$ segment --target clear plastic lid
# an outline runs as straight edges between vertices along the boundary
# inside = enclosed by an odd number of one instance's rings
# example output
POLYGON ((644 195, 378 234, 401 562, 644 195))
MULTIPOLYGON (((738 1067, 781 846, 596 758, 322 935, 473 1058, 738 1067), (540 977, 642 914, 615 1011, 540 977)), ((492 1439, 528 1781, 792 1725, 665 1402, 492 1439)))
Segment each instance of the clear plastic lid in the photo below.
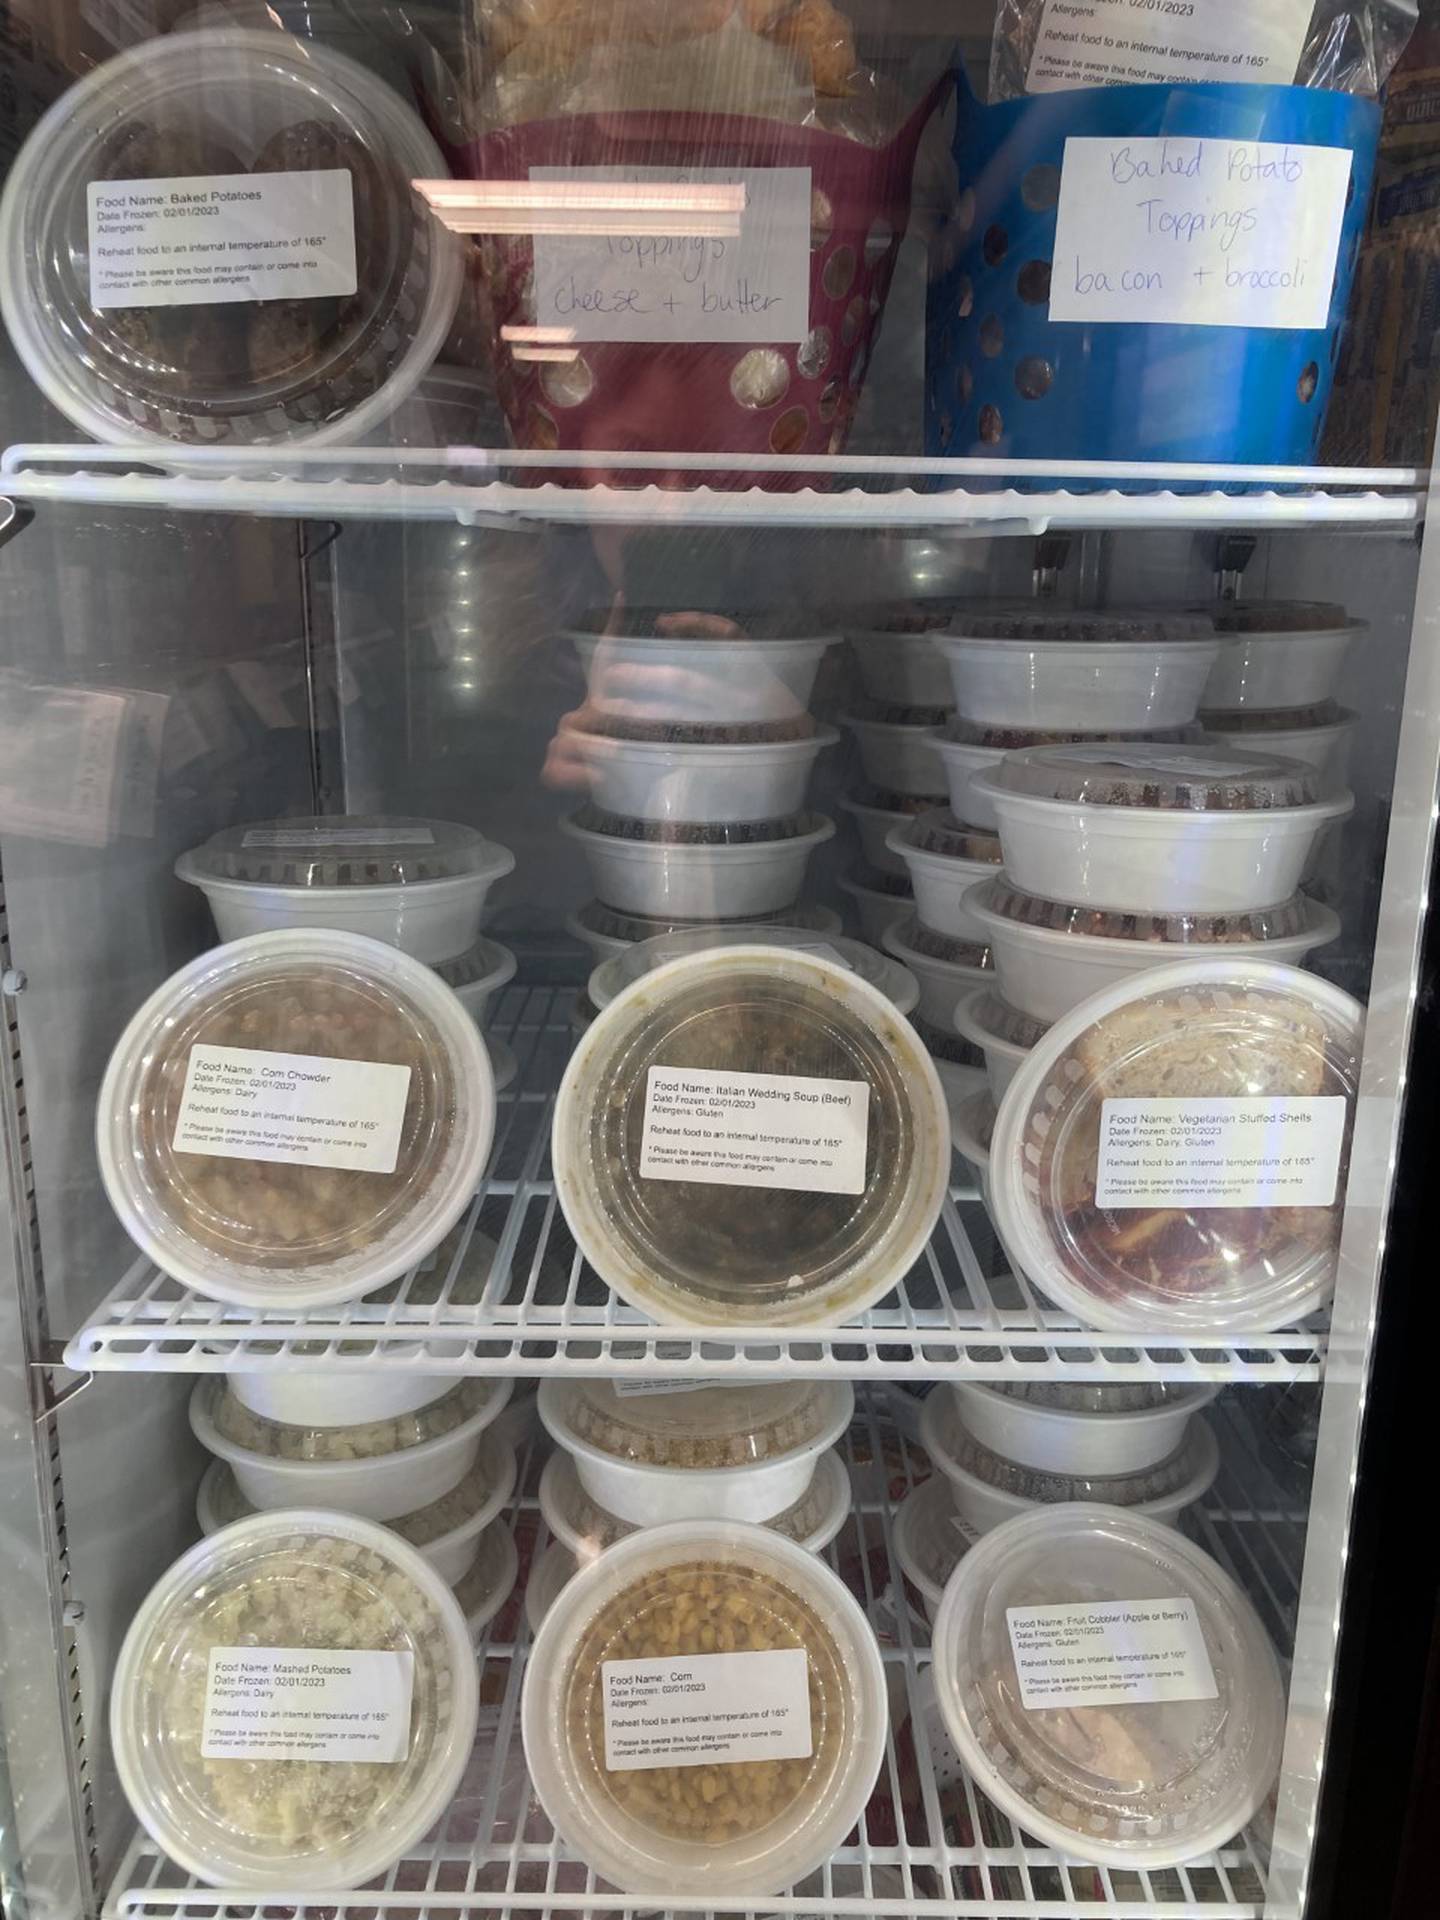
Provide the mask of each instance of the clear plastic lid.
POLYGON ((750 608, 706 611, 624 606, 593 609, 575 621, 573 630, 585 637, 613 638, 620 642, 637 639, 749 642, 772 640, 827 640, 824 626, 813 614, 758 610, 750 608))
POLYGON ((1279 1766, 1286 1710, 1277 1660, 1251 1601, 1210 1557, 1170 1527, 1114 1507, 1067 1505, 1027 1515, 987 1534, 964 1558, 943 1599, 934 1634, 936 1693, 947 1729, 981 1789, 1036 1838, 1098 1864, 1139 1868, 1178 1864, 1225 1842, 1249 1820, 1269 1790, 1279 1766), (1171 1672, 1163 1700, 1125 1662, 1142 1608, 1148 1644, 1167 1655, 1171 1672), (1063 1630, 1073 1622, 1105 1683, 1067 1677, 1063 1630), (1068 1619, 1030 1609, 1074 1609, 1068 1619))
POLYGON ((1202 640, 1213 636, 1214 623, 1207 613, 1181 609, 1120 608, 1100 610, 1072 609, 1034 601, 993 603, 957 609, 947 627, 949 636, 1012 641, 1147 644, 1202 640))
POLYGON ((640 942, 594 969, 589 988, 597 1008, 603 1007, 637 979, 673 959, 692 952, 735 945, 760 945, 837 960, 879 989, 905 1013, 915 1005, 919 992, 913 977, 901 964, 861 941, 839 935, 818 936, 796 928, 721 923, 714 926, 679 930, 640 942))
POLYGON ((660 844, 732 846, 775 843, 798 839, 820 832, 826 823, 820 814, 802 812, 776 819, 740 822, 686 822, 647 819, 611 813, 592 805, 585 805, 572 816, 574 829, 617 839, 660 844))
POLYGON ((1338 988, 1294 968, 1235 958, 1183 962, 1126 978, 1058 1020, 1022 1064, 997 1121, 990 1171, 998 1227, 1014 1257, 1048 1294, 1098 1328, 1271 1330, 1318 1305, 1333 1284, 1357 1082, 1362 1009, 1338 988))
POLYGON ((924 1020, 914 1022, 916 1032, 926 1049, 934 1058, 951 1064, 983 1069, 985 1060, 979 1047, 957 1033, 945 1031, 924 1020))
MULTIPOLYGON (((943 738, 954 744, 986 747, 1006 752, 1036 746, 1050 746, 1093 741, 1096 737, 1094 731, 1048 731, 1000 726, 971 721, 957 716, 951 719, 943 738)), ((1107 730, 1104 737, 1112 741, 1135 741, 1152 744, 1178 743, 1195 739, 1199 732, 1195 726, 1128 733, 1107 730)))
POLYGON ((1288 938, 1314 926, 1320 910, 1300 892, 1278 905, 1208 914, 1122 912, 1050 901, 1016 888, 1003 873, 977 886, 967 903, 1018 924, 1055 932, 1152 944, 1215 946, 1288 938))
POLYGON ((856 725, 879 725, 910 728, 930 732, 942 727, 953 718, 953 707, 909 706, 860 699, 843 724, 856 725))
POLYGON ((721 1385, 655 1392, 645 1384, 602 1380, 571 1382, 542 1382, 539 1412, 559 1445, 580 1444, 628 1463, 683 1471, 740 1469, 771 1462, 832 1442, 848 1421, 853 1405, 853 1390, 842 1382, 803 1382, 750 1386, 721 1385))
POLYGON ((1047 1024, 1013 1007, 996 992, 986 991, 975 996, 966 1005, 970 1025, 985 1036, 1029 1052, 1047 1032, 1047 1024))
MULTIPOLYGON (((553 1529, 559 1520, 569 1544, 589 1558, 636 1531, 636 1525, 613 1514, 591 1498, 583 1486, 571 1455, 559 1448, 546 1463, 541 1486, 541 1502, 553 1529)), ((819 1456, 814 1477, 805 1492, 789 1506, 762 1524, 815 1552, 837 1531, 849 1509, 849 1482, 843 1460, 832 1450, 819 1456)))
POLYGON ((943 792, 927 795, 917 795, 861 784, 852 794, 841 799, 840 804, 850 810, 865 810, 895 815, 913 816, 927 813, 945 805, 945 796, 943 792))
POLYGON ((946 857, 1000 866, 1001 846, 998 834, 960 823, 948 807, 940 807, 922 813, 904 830, 903 839, 913 849, 946 857))
POLYGON ((307 1427, 269 1419, 252 1411, 219 1379, 208 1382, 203 1404, 218 1433, 236 1446, 273 1459, 316 1462, 358 1461, 403 1452, 454 1431, 496 1399, 498 1382, 468 1381, 441 1391, 436 1399, 413 1411, 356 1425, 307 1427))
POLYGON ((1277 601, 1219 603, 1207 611, 1217 631, 1229 634, 1305 632, 1323 632, 1345 629, 1352 624, 1346 608, 1336 603, 1277 601))
POLYGON ((887 931, 886 938, 896 951, 910 953, 948 965, 983 971, 992 968, 990 948, 924 926, 913 913, 887 931))
POLYGON ((498 983, 513 976, 516 964, 514 955, 504 946, 482 937, 467 951, 450 959, 433 963, 433 970, 454 991, 494 981, 498 983))
POLYGON ((1097 742, 1049 748, 1030 748, 1008 754, 984 776, 997 790, 1083 805, 1208 812, 1273 810, 1313 804, 1319 798, 1317 770, 1291 759, 1243 754, 1216 747, 1154 747, 1097 742))
POLYGON ((112 1692, 111 1733, 122 1785, 140 1819, 172 1858, 207 1882, 294 1888, 363 1884, 419 1839, 450 1801, 472 1746, 478 1686, 468 1630, 449 1589, 414 1549, 381 1526, 337 1514, 293 1509, 245 1519, 200 1542, 165 1573, 139 1609, 119 1655, 112 1692), (205 1756, 211 1650, 216 1648, 314 1653, 366 1651, 408 1655, 409 1715, 398 1760, 205 1756))
POLYGON ((224 829, 185 857, 186 878, 202 883, 208 879, 292 888, 389 887, 468 876, 489 878, 507 869, 511 856, 475 829, 458 823, 390 816, 353 815, 269 820, 224 829))
POLYGON ((631 1304, 659 1319, 789 1322, 842 1319, 889 1289, 926 1244, 949 1171, 948 1117, 933 1065, 892 1002, 846 967, 814 954, 759 947, 729 947, 675 959, 631 987, 600 1014, 572 1058, 560 1090, 554 1129, 557 1186, 568 1223, 593 1266, 631 1304), (698 1101, 717 1146, 683 1131, 698 1101), (661 1088, 666 1109, 651 1115, 651 1081, 661 1088))
POLYGON ((949 599, 937 599, 926 601, 900 602, 890 605, 882 605, 866 611, 863 625, 846 629, 846 637, 851 640, 873 638, 889 635, 925 635, 945 629, 966 603, 949 599))
POLYGON ((1324 729, 1353 721, 1355 715, 1332 699, 1308 706, 1285 709, 1261 708, 1203 709, 1199 716, 1201 726, 1212 731, 1225 733, 1242 732, 1260 735, 1324 729))
POLYGON ((913 887, 907 874, 888 873, 865 865, 860 865, 853 869, 849 876, 849 884, 857 890, 880 894, 902 901, 913 899, 913 887))
MULTIPOLYGON (((706 922, 669 921, 620 912, 596 900, 580 908, 575 917, 577 924, 586 931, 605 938, 633 943, 647 941, 663 935, 701 930, 714 924, 706 922)), ((790 907, 754 916, 744 926, 786 927, 815 932, 836 933, 840 928, 839 916, 832 909, 813 902, 800 902, 790 907)))
POLYGON ((958 1564, 978 1536, 956 1510, 949 1481, 937 1471, 908 1494, 895 1515, 896 1551, 904 1572, 919 1585, 933 1608, 958 1564))
POLYGON ((1111 1383, 1075 1381, 1044 1382, 1038 1381, 986 1382, 986 1390, 1034 1406, 1062 1412, 1102 1416, 1158 1410, 1194 1396, 1194 1388, 1186 1383, 1136 1381, 1111 1383))
POLYGON ((926 1441, 955 1467, 1011 1498, 1049 1504, 1080 1501, 1127 1507, 1166 1501, 1203 1478, 1215 1459, 1215 1440, 1200 1415, 1189 1422, 1180 1444, 1167 1457, 1140 1470, 1116 1474, 1063 1473, 1009 1460, 981 1444, 966 1427, 950 1394, 935 1394, 927 1404, 926 1441))
POLYGON ((576 732, 635 742, 680 745, 726 745, 779 743, 813 739, 819 725, 809 713, 768 721, 711 722, 644 720, 596 708, 587 710, 583 726, 571 724, 576 732))

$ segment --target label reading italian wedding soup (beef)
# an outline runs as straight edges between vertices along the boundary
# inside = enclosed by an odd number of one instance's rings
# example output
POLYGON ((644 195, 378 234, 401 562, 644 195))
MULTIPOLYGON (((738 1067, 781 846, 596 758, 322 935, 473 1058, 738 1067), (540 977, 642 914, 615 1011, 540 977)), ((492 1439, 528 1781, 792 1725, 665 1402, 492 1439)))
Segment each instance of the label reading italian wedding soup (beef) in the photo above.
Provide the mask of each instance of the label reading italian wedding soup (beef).
POLYGON ((225 1647, 210 1648, 201 1743, 201 1756, 207 1759, 294 1760, 389 1763, 404 1759, 409 1749, 413 1663, 411 1652, 225 1647))
POLYGON ((1023 1708, 1038 1709, 1203 1700, 1217 1698, 1215 1678, 1193 1600, 1181 1597, 1169 1599, 1068 1604, 1007 1609, 1006 1616, 1023 1708))
POLYGON ((172 1141, 174 1150, 233 1158, 392 1174, 397 1161, 411 1072, 410 1066, 198 1043, 191 1048, 183 1092, 172 1141))
POLYGON ((813 1751, 808 1686, 808 1656, 802 1648, 603 1661, 601 1675, 607 1769, 624 1771, 663 1766, 681 1767, 809 1757, 813 1751))
POLYGON ((639 1173, 642 1178, 824 1193, 857 1194, 864 1192, 869 1092, 867 1083, 819 1078, 652 1066, 648 1073, 639 1173))
POLYGON ((1348 1102, 1340 1095, 1296 1098, 1264 1097, 1201 1099, 1107 1099, 1102 1102, 1100 1146, 1097 1167, 1096 1204, 1102 1208, 1331 1206, 1336 1197, 1348 1102))

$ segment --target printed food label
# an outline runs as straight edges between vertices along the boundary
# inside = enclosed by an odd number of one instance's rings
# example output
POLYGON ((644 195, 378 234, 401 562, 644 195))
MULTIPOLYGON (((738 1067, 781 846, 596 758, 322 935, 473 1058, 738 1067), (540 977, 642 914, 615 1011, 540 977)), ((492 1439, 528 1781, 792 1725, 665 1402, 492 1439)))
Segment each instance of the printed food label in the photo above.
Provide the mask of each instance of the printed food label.
POLYGON ((210 1650, 200 1752, 205 1759, 286 1760, 389 1763, 404 1760, 409 1750, 413 1664, 411 1652, 214 1647, 210 1650))
POLYGON ((197 1043, 191 1047, 186 1079, 172 1141, 174 1150, 232 1158, 392 1174, 396 1165, 411 1072, 410 1066, 197 1043))
POLYGON ((1096 1205, 1102 1208, 1330 1206, 1336 1198, 1348 1103, 1342 1095, 1290 1098, 1263 1096, 1226 1099, 1107 1099, 1103 1100, 1096 1184, 1096 1205))
POLYGON ((348 169, 89 182, 87 188, 90 296, 94 308, 143 308, 350 295, 357 290, 353 187, 348 169))
POLYGON ((1049 318, 1056 322, 1180 324, 1317 330, 1327 325, 1351 168, 1349 149, 1249 141, 1170 136, 1066 139, 1052 267, 1049 318))
POLYGON ((638 1398, 703 1391, 710 1382, 668 1377, 653 1378, 615 1378, 612 1383, 617 1399, 638 1398))
POLYGON ((662 1766, 682 1767, 810 1757, 812 1752, 807 1655, 802 1648, 765 1651, 692 1655, 605 1661, 601 1668, 607 1770, 626 1771, 662 1766))
POLYGON ((612 233, 578 237, 537 234, 533 244, 537 323, 576 342, 801 342, 809 333, 811 173, 809 168, 728 168, 600 167, 579 169, 543 166, 530 169, 530 180, 679 185, 742 184, 747 192, 738 234, 722 237, 612 233))
POLYGON ((1029 1710, 1216 1699, 1218 1689, 1192 1598, 1069 1604, 1006 1609, 1006 1617, 1023 1707, 1029 1710))
POLYGON ((639 1171, 642 1178, 824 1193, 857 1194, 864 1192, 869 1090, 865 1082, 654 1066, 649 1069, 639 1171))
POLYGON ((1314 0, 1265 0, 1260 6, 1235 6, 1232 0, 1045 0, 1027 76, 1027 91, 1032 94, 1103 85, 1177 81, 1222 81, 1287 85, 1293 83, 1314 0))
POLYGON ((387 829, 350 827, 337 827, 318 831, 307 829, 252 829, 244 832, 241 844, 244 849, 296 849, 325 847, 356 848, 391 846, 433 846, 434 836, 432 829, 419 827, 387 829))

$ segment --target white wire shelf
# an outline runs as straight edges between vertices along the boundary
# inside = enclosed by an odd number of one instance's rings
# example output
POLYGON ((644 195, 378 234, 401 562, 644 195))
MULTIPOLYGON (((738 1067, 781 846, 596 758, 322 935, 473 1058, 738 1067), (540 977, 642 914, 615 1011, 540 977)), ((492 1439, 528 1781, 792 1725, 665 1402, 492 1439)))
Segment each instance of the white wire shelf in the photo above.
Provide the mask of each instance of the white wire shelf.
MULTIPOLYGON (((892 1710, 885 1762, 864 1820, 824 1869, 785 1896, 724 1909, 729 1920, 784 1915, 946 1920, 956 1916, 1129 1920, 1259 1920, 1265 1906, 1261 1848, 1247 1835, 1178 1869, 1145 1874, 1080 1865, 1025 1835, 987 1801, 956 1760, 933 1706, 928 1627, 908 1602, 893 1548, 893 1510, 929 1465, 889 1416, 898 1403, 881 1390, 865 1396, 846 1445, 852 1484, 852 1516, 825 1556, 862 1601, 877 1632, 891 1685, 892 1710)), ((531 1792, 519 1735, 519 1703, 529 1639, 519 1590, 479 1649, 483 1722, 471 1765, 445 1818, 414 1852, 366 1890, 257 1894, 198 1886, 141 1833, 128 1846, 105 1904, 103 1920, 270 1920, 400 1920, 400 1916, 565 1914, 657 1915, 656 1901, 628 1899, 600 1882, 559 1842, 531 1792)), ((1290 1473, 1241 1408, 1222 1399, 1210 1413, 1221 1441, 1222 1471, 1205 1503, 1186 1517, 1185 1528, 1248 1589, 1282 1655, 1293 1645, 1303 1533, 1304 1492, 1286 1484, 1290 1473)), ((541 1458, 530 1458, 512 1519, 524 1570, 548 1542, 533 1496, 541 1458)), ((702 1897, 668 1897, 665 1913, 709 1913, 702 1897)))
POLYGON ((518 986, 503 994, 490 1028, 516 1052, 520 1072, 503 1096, 490 1170, 464 1220, 429 1261, 380 1297, 318 1311, 247 1310, 209 1301, 139 1259, 65 1348, 64 1363, 77 1372, 333 1368, 359 1375, 394 1366, 449 1374, 639 1376, 650 1374, 755 1380, 831 1376, 861 1381, 911 1378, 1280 1381, 1318 1379, 1326 1346, 1322 1321, 1269 1336, 1147 1337, 1101 1335, 1083 1327, 1010 1272, 974 1184, 956 1183, 925 1256, 892 1294, 854 1323, 832 1331, 708 1328, 654 1324, 616 1300, 576 1251, 555 1197, 549 1154, 552 1097, 572 1045, 569 990, 518 986))
POLYGON ((520 526, 545 524, 760 528, 912 528, 995 535, 1116 528, 1250 530, 1314 527, 1404 532, 1419 523, 1425 507, 1422 478, 1415 469, 1268 467, 867 457, 520 451, 472 448, 340 449, 209 448, 21 443, 0 456, 0 492, 17 501, 321 519, 409 519, 520 526))

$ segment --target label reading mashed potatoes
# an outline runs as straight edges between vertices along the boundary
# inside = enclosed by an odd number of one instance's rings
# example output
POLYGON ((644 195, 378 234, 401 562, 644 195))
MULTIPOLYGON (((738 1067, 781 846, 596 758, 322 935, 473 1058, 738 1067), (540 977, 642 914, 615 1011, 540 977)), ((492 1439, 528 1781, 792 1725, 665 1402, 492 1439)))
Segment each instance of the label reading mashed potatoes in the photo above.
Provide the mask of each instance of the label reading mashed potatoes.
POLYGON ((404 1759, 409 1749, 413 1663, 411 1652, 235 1647, 210 1648, 201 1747, 205 1759, 288 1760, 389 1763, 404 1759))

